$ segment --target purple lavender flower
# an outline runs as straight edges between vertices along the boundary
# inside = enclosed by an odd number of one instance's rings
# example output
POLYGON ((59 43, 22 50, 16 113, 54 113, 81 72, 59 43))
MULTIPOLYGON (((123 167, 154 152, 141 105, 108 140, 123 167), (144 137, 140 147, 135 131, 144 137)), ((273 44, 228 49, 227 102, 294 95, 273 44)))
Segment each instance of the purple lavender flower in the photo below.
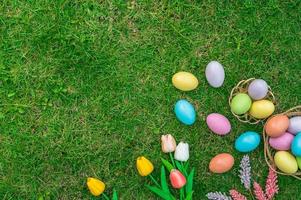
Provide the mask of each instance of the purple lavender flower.
POLYGON ((232 200, 232 198, 228 196, 224 193, 220 192, 211 192, 207 194, 206 197, 210 200, 232 200))
POLYGON ((249 190, 251 187, 251 171, 250 160, 248 155, 244 155, 241 161, 240 166, 241 169, 239 171, 240 175, 239 176, 241 180, 241 182, 244 186, 245 188, 249 190))

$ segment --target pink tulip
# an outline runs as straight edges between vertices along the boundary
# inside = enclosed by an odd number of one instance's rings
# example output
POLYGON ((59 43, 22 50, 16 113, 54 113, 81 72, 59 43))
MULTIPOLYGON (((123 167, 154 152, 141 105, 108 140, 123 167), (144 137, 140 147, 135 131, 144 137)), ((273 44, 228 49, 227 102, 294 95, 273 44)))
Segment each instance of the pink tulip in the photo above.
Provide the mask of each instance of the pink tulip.
POLYGON ((165 154, 166 153, 174 152, 176 148, 176 142, 173 136, 169 134, 165 135, 162 135, 161 138, 161 142, 162 150, 165 154))
POLYGON ((174 169, 172 171, 171 169, 170 176, 170 180, 171 184, 173 187, 174 188, 179 189, 183 187, 186 184, 186 180, 185 176, 178 170, 174 169))

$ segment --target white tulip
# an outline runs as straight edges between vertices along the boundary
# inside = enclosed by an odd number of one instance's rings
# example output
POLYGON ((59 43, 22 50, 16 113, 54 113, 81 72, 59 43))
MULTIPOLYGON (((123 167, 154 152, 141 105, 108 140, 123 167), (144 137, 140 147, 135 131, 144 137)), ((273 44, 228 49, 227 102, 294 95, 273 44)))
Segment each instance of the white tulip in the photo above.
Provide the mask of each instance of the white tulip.
POLYGON ((177 146, 174 154, 174 158, 179 161, 186 162, 189 158, 189 147, 188 143, 180 142, 177 146))

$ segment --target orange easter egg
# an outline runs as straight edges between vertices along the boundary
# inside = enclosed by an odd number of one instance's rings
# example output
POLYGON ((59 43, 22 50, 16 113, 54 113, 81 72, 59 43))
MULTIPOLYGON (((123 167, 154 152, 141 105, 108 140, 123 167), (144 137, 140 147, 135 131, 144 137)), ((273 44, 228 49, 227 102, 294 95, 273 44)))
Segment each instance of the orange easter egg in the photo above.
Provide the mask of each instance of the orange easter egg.
POLYGON ((270 136, 271 137, 278 137, 284 134, 288 128, 289 126, 289 118, 285 115, 277 115, 269 119, 266 123, 265 128, 266 134, 270 136))
POLYGON ((233 167, 234 163, 234 159, 232 155, 227 153, 221 153, 212 158, 209 164, 209 170, 214 173, 224 173, 228 171, 233 167))

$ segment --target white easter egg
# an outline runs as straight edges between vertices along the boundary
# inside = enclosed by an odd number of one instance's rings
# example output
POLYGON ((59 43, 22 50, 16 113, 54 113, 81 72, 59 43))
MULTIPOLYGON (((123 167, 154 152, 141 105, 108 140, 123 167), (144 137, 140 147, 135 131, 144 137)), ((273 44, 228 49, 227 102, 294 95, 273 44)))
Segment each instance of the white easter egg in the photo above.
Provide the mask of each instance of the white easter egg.
POLYGON ((288 130, 289 132, 296 135, 297 133, 301 132, 301 116, 298 116, 290 118, 288 130))
POLYGON ((217 88, 222 86, 225 78, 225 74, 223 66, 218 62, 216 61, 211 61, 207 66, 205 72, 206 78, 209 84, 213 87, 217 88))

